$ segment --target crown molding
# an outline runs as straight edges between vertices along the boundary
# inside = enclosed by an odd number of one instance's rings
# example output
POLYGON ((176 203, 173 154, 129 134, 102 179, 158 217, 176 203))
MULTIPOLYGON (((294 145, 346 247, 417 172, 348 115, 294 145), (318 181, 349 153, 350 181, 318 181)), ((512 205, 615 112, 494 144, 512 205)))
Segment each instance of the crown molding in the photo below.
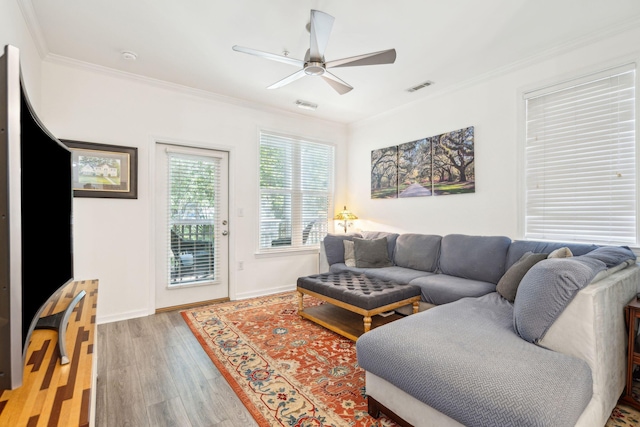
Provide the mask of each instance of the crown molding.
POLYGON ((54 54, 47 54, 43 61, 44 62, 61 65, 111 77, 139 83, 150 86, 225 104, 265 112, 297 118, 335 125, 340 124, 346 126, 346 124, 310 116, 251 101, 220 94, 175 83, 118 70, 111 68, 54 54))
POLYGON ((49 49, 43 34, 32 3, 31 0, 18 0, 17 2, 26 24, 27 28, 33 39, 39 55, 42 61, 49 53, 49 49))
POLYGON ((559 55, 617 35, 625 32, 640 28, 640 16, 636 16, 631 18, 624 22, 607 27, 600 31, 559 44, 552 48, 544 50, 536 54, 527 57, 521 60, 510 63, 474 77, 454 84, 439 87, 417 99, 408 103, 393 108, 384 112, 351 123, 348 125, 357 128, 373 121, 389 115, 396 111, 413 106, 427 99, 452 93, 498 77, 503 76, 559 55))

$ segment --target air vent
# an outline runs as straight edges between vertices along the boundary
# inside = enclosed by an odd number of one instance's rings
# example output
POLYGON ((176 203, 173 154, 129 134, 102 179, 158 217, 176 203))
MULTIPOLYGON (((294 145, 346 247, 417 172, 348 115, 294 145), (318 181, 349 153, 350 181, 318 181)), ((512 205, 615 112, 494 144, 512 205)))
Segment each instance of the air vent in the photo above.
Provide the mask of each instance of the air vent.
POLYGON ((319 105, 310 102, 301 100, 297 100, 295 103, 299 108, 303 109, 312 110, 316 110, 318 106, 319 105))
POLYGON ((414 92, 416 91, 432 85, 435 83, 432 81, 427 81, 411 88, 407 89, 408 92, 414 92))

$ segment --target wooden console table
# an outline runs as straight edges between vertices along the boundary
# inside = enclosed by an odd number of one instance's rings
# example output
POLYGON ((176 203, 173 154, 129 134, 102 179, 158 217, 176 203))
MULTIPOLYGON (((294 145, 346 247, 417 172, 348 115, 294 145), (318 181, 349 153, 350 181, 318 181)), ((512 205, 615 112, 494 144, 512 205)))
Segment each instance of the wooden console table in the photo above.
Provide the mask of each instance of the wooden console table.
POLYGON ((96 315, 98 291, 98 280, 72 282, 59 291, 42 313, 42 317, 64 310, 78 293, 84 290, 86 294, 75 307, 69 320, 65 338, 70 363, 61 366, 58 345, 58 333, 52 330, 38 329, 33 332, 27 351, 23 382, 22 386, 14 390, 4 391, 0 397, 0 426, 25 427, 38 426, 83 427, 91 425, 95 412, 96 353, 96 315))

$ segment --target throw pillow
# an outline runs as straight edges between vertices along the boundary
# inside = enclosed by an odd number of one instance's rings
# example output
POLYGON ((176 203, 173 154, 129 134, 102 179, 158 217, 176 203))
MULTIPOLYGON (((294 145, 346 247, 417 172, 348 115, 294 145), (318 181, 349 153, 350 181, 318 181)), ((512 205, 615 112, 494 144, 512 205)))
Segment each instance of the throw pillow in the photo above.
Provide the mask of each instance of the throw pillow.
POLYGON ((548 254, 542 253, 535 253, 528 251, 521 258, 508 269, 498 282, 496 290, 502 297, 513 303, 515 300, 517 289, 522 279, 532 266, 547 258, 548 254))
POLYGON ((562 247, 551 252, 548 256, 548 258, 565 258, 572 257, 573 255, 571 251, 568 247, 562 247))
POLYGON ((344 245, 344 253, 345 253, 344 257, 345 265, 348 267, 355 267, 356 265, 354 250, 354 241, 345 240, 343 241, 344 245))
POLYGON ((353 238, 356 267, 361 268, 376 268, 392 266, 391 262, 388 255, 387 244, 386 236, 378 239, 369 239, 353 238))
POLYGON ((533 266, 520 283, 514 305, 514 328, 519 335, 527 341, 537 344, 579 291, 589 284, 597 273, 607 268, 605 263, 599 260, 582 256, 574 257, 550 259, 544 262, 540 262, 533 266))
POLYGON ((344 247, 343 240, 350 240, 356 237, 362 237, 362 235, 358 233, 354 234, 327 234, 323 240, 323 244, 328 264, 332 265, 336 263, 344 263, 344 247))
POLYGON ((390 232, 380 231, 362 231, 362 237, 369 240, 382 238, 383 237, 387 237, 387 246, 389 258, 393 263, 394 260, 394 253, 396 246, 396 242, 400 234, 390 232))
POLYGON ((582 256, 585 257, 597 259, 605 263, 607 268, 611 268, 628 261, 636 261, 636 257, 634 253, 630 248, 626 246, 614 247, 600 247, 582 256))

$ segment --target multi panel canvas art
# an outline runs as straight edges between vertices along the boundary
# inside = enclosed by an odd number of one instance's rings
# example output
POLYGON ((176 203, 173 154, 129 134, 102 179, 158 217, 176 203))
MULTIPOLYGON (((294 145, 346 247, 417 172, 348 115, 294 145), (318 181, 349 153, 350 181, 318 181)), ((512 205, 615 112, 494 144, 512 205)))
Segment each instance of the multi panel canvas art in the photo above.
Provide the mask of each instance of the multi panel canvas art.
POLYGON ((469 193, 475 193, 474 145, 474 126, 469 127, 387 148, 372 150, 371 159, 371 198, 398 198, 469 193))

